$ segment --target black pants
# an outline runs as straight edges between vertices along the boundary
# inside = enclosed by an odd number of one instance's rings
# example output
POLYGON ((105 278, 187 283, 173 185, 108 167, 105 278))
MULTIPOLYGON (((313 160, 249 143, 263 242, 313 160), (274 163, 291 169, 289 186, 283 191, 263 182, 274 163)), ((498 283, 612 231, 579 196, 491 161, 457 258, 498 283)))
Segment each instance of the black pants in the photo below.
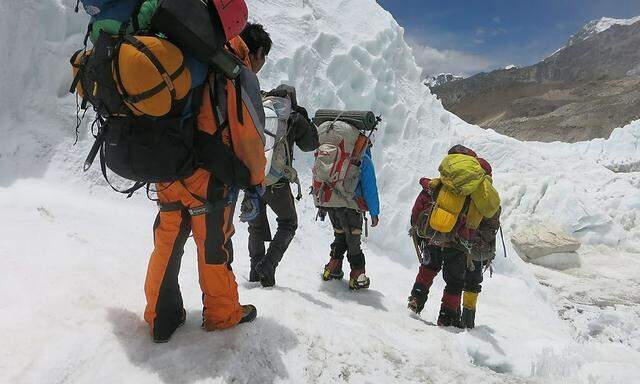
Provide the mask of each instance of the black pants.
POLYGON ((334 230, 334 241, 331 245, 331 258, 343 260, 345 252, 347 253, 347 258, 350 264, 352 270, 361 269, 365 267, 365 259, 361 247, 361 242, 363 222, 363 215, 359 211, 347 208, 328 208, 327 211, 334 230))
POLYGON ((474 267, 473 271, 467 267, 466 272, 465 270, 464 286, 463 290, 468 292, 481 293, 481 284, 483 281, 483 271, 486 266, 487 262, 473 261, 474 267))
POLYGON ((261 204, 259 217, 249 223, 249 237, 248 246, 252 267, 264 257, 268 257, 275 267, 278 265, 291 242, 294 236, 298 226, 298 222, 294 199, 289 183, 279 183, 273 186, 267 187, 261 204), (266 210, 266 205, 276 214, 277 228, 275 236, 271 236, 266 210), (265 241, 270 241, 269 246, 265 253, 265 241))
POLYGON ((454 248, 444 248, 428 246, 427 249, 430 255, 430 260, 426 267, 437 273, 441 270, 443 271, 443 277, 446 284, 444 291, 452 295, 461 295, 465 283, 466 255, 461 251, 454 248))

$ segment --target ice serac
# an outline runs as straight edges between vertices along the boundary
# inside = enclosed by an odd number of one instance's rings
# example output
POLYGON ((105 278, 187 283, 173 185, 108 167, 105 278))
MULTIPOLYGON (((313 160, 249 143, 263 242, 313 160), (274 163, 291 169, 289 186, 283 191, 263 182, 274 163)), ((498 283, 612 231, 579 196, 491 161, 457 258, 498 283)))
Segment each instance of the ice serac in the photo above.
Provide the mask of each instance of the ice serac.
POLYGON ((271 3, 251 2, 251 11, 255 19, 269 26, 276 43, 261 77, 263 88, 273 87, 284 81, 297 87, 303 103, 312 111, 318 108, 372 109, 383 118, 373 151, 382 195, 383 231, 373 231, 369 242, 382 248, 391 259, 411 262, 411 249, 404 236, 396 235, 401 228, 407 229, 407 213, 419 189, 418 177, 435 175, 438 163, 449 147, 458 143, 469 145, 494 165, 495 182, 503 197, 503 219, 507 233, 524 225, 549 221, 588 244, 600 244, 634 250, 639 250, 640 231, 633 224, 640 201, 639 187, 632 174, 615 173, 605 166, 617 160, 627 163, 637 156, 634 148, 640 144, 637 124, 614 132, 611 138, 573 144, 551 143, 524 143, 466 123, 443 109, 441 104, 419 80, 420 71, 403 36, 403 30, 389 14, 372 1, 333 1, 308 0, 296 5, 287 3, 287 12, 271 3), (618 196, 626 196, 623 203, 618 196))

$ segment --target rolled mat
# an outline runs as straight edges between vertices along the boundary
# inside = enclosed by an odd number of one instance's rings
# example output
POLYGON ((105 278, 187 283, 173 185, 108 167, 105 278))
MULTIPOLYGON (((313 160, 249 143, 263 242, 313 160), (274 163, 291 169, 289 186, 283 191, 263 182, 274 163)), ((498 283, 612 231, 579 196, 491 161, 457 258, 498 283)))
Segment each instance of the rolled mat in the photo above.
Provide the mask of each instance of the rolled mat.
POLYGON ((323 123, 328 121, 331 122, 337 120, 345 122, 360 130, 367 131, 373 130, 377 126, 378 121, 375 115, 372 111, 345 111, 324 109, 320 109, 316 113, 312 121, 318 126, 323 123))

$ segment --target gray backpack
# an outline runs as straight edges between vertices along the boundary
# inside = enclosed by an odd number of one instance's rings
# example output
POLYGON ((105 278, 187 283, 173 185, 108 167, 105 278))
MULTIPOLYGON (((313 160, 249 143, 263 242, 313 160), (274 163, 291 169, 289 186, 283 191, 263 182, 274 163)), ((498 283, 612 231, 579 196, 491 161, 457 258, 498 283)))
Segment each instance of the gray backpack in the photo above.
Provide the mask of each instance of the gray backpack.
POLYGON ((268 96, 263 99, 263 104, 266 117, 265 130, 266 143, 265 144, 265 154, 266 160, 264 185, 269 186, 274 184, 285 177, 294 182, 297 176, 291 179, 290 161, 291 157, 291 152, 287 142, 288 127, 288 121, 292 111, 290 99, 273 96, 268 96))
POLYGON ((289 121, 292 111, 291 102, 289 98, 274 96, 267 96, 263 98, 263 104, 266 117, 265 128, 265 158, 266 158, 264 186, 268 187, 276 184, 284 178, 290 182, 297 184, 297 194, 296 199, 301 201, 302 197, 301 186, 297 172, 292 165, 292 148, 290 148, 287 138, 289 131, 289 121))
POLYGON ((320 146, 316 152, 313 170, 313 191, 315 205, 319 207, 334 208, 342 207, 360 210, 367 210, 356 201, 355 193, 360 177, 360 164, 368 138, 351 124, 338 120, 323 123, 319 126, 318 131, 320 146))

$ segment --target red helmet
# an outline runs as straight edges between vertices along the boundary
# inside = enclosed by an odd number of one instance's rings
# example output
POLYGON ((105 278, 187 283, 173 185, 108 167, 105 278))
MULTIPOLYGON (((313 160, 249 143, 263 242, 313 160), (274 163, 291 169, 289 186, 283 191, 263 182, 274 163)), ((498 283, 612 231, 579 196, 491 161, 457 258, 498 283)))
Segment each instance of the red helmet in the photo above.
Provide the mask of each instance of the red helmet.
POLYGON ((460 144, 455 145, 449 149, 448 153, 449 155, 454 154, 461 154, 470 156, 475 157, 477 157, 477 154, 472 150, 460 144))
POLYGON ((240 34, 245 27, 248 19, 248 9, 244 0, 211 0, 211 2, 216 9, 226 37, 228 41, 240 34))

